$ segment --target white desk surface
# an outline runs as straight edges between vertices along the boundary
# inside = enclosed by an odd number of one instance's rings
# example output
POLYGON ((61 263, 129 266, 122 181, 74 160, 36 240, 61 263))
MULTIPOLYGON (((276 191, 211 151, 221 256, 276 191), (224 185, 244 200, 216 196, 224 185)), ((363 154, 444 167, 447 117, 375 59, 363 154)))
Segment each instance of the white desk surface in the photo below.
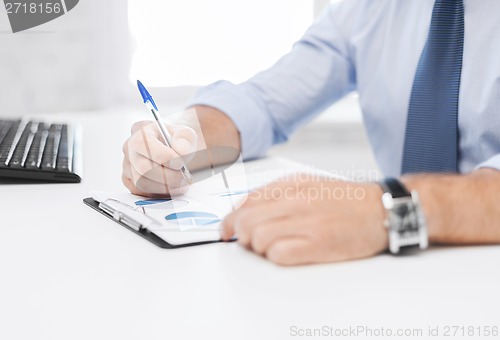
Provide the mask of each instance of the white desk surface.
POLYGON ((370 259, 337 264, 286 268, 277 266, 233 244, 217 244, 174 250, 162 250, 85 206, 81 201, 92 190, 124 191, 120 181, 121 165, 121 144, 128 134, 130 124, 137 116, 114 113, 83 113, 53 117, 61 119, 80 122, 84 129, 84 178, 81 184, 23 185, 0 185, 0 339, 86 339, 280 339, 301 338, 290 333, 293 325, 301 329, 327 327, 342 328, 365 326, 375 329, 423 329, 425 335, 429 326, 500 326, 500 246, 473 247, 434 248, 415 256, 402 258, 385 255, 370 259))

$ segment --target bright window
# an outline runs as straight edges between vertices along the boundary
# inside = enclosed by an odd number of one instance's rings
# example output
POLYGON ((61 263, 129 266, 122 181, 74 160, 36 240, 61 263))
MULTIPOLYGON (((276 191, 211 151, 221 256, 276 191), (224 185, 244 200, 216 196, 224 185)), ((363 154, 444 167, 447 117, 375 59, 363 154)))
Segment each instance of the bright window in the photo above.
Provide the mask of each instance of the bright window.
POLYGON ((140 79, 150 86, 162 86, 204 85, 220 79, 225 79, 237 83, 272 65, 278 58, 290 50, 294 42, 300 38, 313 21, 315 0, 184 0, 180 1, 164 0, 128 0, 129 10, 129 25, 135 47, 130 75, 131 80, 140 79))

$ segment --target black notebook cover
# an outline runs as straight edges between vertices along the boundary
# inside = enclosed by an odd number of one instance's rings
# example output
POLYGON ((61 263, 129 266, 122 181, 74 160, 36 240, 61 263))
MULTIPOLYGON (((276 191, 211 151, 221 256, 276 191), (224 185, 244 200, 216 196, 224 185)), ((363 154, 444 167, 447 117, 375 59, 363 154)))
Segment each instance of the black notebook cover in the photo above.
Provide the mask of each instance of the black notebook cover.
POLYGON ((99 208, 99 202, 90 197, 83 199, 83 202, 90 207, 100 213, 129 230, 158 246, 165 249, 172 249, 207 244, 222 242, 223 241, 211 241, 191 243, 179 245, 173 245, 167 242, 158 236, 154 233, 147 230, 146 229, 136 230, 128 226, 120 221, 115 220, 112 216, 108 214, 99 208))

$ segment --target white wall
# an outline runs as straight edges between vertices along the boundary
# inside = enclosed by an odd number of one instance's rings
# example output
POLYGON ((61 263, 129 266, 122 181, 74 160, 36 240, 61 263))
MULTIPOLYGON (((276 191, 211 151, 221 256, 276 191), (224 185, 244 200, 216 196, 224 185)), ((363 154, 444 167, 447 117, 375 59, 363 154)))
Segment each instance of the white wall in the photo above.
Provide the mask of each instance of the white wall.
MULTIPOLYGON (((4 7, 0 4, 0 117, 18 117, 24 114, 96 109, 103 109, 119 105, 138 111, 138 119, 148 119, 136 89, 129 79, 131 49, 129 36, 126 0, 81 0, 77 7, 61 18, 29 31, 12 34, 4 7)), ((351 95, 328 110, 296 134, 288 144, 276 147, 272 153, 301 161, 307 164, 330 170, 335 169, 344 171, 349 178, 353 168, 367 171, 376 168, 360 123, 361 114, 356 97, 351 95)), ((150 88, 164 112, 175 112, 182 109, 197 88, 191 87, 172 88, 150 88)), ((317 12, 330 1, 317 0, 316 7, 317 12)))
POLYGON ((0 5, 0 116, 17 116, 45 112, 104 108, 120 102, 128 84, 128 67, 129 61, 128 30, 125 0, 82 0, 74 9, 58 19, 31 30, 12 34, 4 6, 0 5))

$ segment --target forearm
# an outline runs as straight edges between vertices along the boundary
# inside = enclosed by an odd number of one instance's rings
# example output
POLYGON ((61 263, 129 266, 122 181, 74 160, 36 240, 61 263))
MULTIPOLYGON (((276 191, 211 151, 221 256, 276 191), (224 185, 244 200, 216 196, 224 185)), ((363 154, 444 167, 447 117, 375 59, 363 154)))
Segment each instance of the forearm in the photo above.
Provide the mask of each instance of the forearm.
POLYGON ((403 177, 403 181, 410 190, 416 190, 419 194, 421 202, 428 223, 430 241, 435 243, 458 244, 475 244, 500 243, 500 205, 497 200, 500 192, 500 171, 485 168, 466 175, 418 175, 403 177))

